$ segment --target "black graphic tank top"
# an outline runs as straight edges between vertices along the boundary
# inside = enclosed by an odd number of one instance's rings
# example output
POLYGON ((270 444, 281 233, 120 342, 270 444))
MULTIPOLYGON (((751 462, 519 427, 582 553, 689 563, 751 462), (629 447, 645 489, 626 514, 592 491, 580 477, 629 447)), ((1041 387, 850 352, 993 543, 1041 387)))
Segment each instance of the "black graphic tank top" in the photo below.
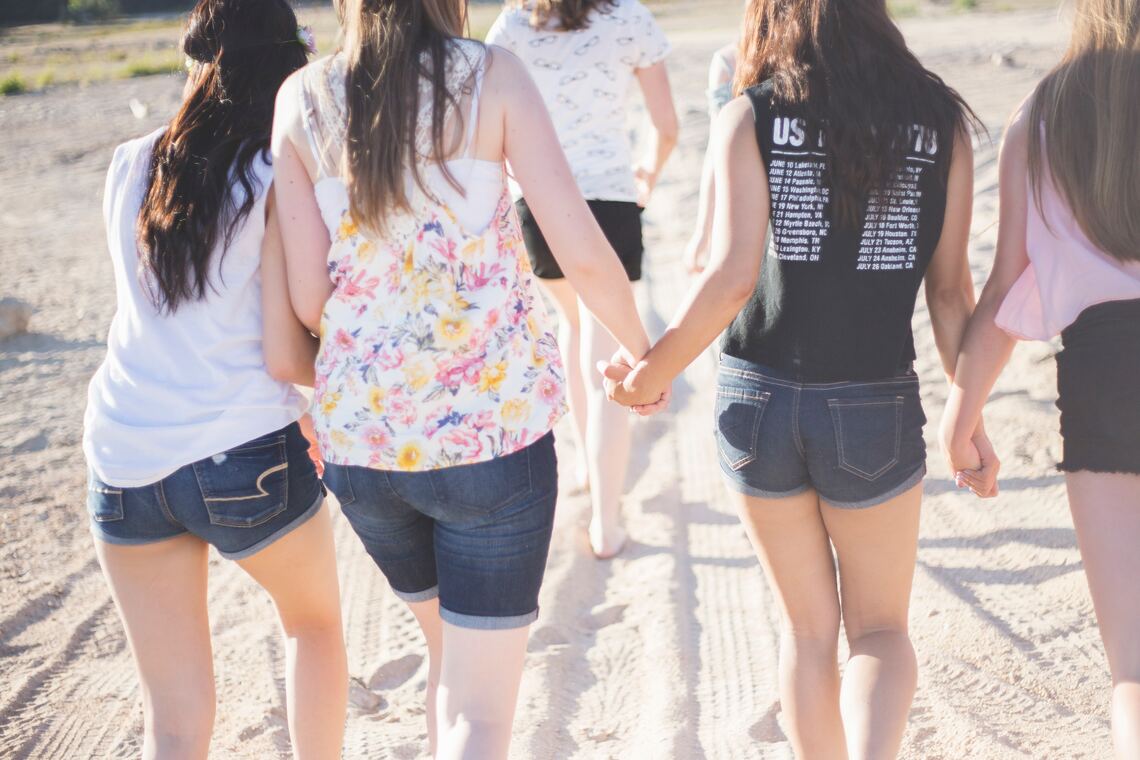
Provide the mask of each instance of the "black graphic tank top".
POLYGON ((938 165, 939 153, 952 151, 953 142, 918 124, 910 129, 911 143, 895 182, 887 189, 869 196, 861 225, 843 225, 833 213, 822 148, 827 135, 795 106, 773 105, 771 84, 765 83, 748 90, 771 195, 771 242, 764 256, 756 290, 726 332, 721 350, 726 354, 786 372, 806 383, 883 379, 904 371, 915 358, 911 323, 919 287, 941 235, 946 203, 946 173, 938 165))

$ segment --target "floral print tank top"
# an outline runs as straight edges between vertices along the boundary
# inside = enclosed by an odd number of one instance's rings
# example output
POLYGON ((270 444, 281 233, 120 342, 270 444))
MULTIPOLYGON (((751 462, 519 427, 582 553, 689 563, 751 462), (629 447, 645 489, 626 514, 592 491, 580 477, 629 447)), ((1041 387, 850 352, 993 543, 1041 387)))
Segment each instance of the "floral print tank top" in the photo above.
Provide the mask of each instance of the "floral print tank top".
MULTIPOLYGON (((468 230, 446 204, 409 182, 410 211, 393 211, 382 239, 367 235, 351 218, 346 187, 338 168, 344 145, 344 60, 335 57, 312 63, 301 80, 309 136, 321 168, 315 194, 331 238, 327 269, 335 288, 322 315, 313 412, 318 444, 325 461, 386 470, 421 471, 482 462, 515 452, 543 438, 565 411, 564 375, 560 355, 530 268, 503 171, 498 186, 499 200, 490 224, 482 231, 468 230)), ((452 93, 473 92, 468 134, 471 138, 486 50, 476 42, 455 41, 449 61, 448 85, 452 93)), ((430 83, 421 85, 421 111, 416 143, 422 156, 430 142, 430 83)))

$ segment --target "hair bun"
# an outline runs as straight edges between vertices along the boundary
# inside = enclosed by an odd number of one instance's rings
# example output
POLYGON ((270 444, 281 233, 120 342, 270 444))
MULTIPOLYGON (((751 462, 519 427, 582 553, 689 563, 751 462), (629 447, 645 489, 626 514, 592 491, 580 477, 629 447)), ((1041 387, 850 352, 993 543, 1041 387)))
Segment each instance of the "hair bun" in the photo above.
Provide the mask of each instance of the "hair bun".
POLYGON ((224 48, 225 26, 224 20, 219 18, 220 14, 209 13, 192 13, 182 40, 182 47, 185 54, 190 58, 201 63, 211 63, 217 61, 224 48))

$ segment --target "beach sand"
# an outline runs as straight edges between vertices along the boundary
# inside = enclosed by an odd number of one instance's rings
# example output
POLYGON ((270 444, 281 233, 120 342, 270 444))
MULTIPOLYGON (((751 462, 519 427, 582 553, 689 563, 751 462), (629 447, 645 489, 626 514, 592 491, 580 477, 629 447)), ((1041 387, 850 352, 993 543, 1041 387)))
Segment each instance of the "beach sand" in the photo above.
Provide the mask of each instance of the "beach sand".
MULTIPOLYGON (((0 757, 44 760, 138 756, 141 727, 140 694, 121 626, 93 554, 84 511, 84 461, 79 447, 86 381, 99 363, 114 304, 111 265, 105 251, 99 205, 105 168, 115 143, 158 126, 178 102, 180 83, 174 77, 151 77, 0 100, 0 293, 35 305, 30 333, 0 343, 0 757), (151 112, 140 121, 127 108, 134 97, 151 112)), ((751 549, 723 493, 711 434, 713 363, 706 354, 678 382, 670 412, 637 424, 625 511, 632 542, 614 562, 595 562, 583 539, 587 499, 564 495, 519 702, 513 759, 789 758, 776 689, 777 611, 751 549)), ((1020 345, 991 402, 986 424, 1004 461, 1001 498, 983 503, 955 490, 934 441, 946 389, 923 305, 914 318, 931 453, 911 618, 921 675, 902 754, 907 758, 1107 758, 1109 679, 1066 505, 1063 478, 1053 469, 1060 456, 1052 345, 1020 345)), ((334 505, 352 689, 345 758, 426 758, 422 698, 428 665, 414 619, 389 591, 334 505)), ((213 557, 210 599, 219 697, 213 757, 262 759, 288 756, 280 641, 270 601, 239 569, 213 557)), ((920 15, 901 22, 912 47, 971 102, 997 139, 1004 119, 1061 52, 1067 31, 1053 12, 920 15)), ((662 16, 675 48, 670 65, 683 127, 681 144, 647 213, 648 274, 642 295, 647 322, 659 333, 687 284, 678 259, 691 229, 707 125, 703 94, 708 57, 733 37, 733 15, 693 11, 662 16)), ((996 143, 983 139, 977 147, 976 206, 971 261, 979 285, 987 274, 996 238, 996 143)), ((570 462, 571 442, 564 422, 559 450, 570 462)))

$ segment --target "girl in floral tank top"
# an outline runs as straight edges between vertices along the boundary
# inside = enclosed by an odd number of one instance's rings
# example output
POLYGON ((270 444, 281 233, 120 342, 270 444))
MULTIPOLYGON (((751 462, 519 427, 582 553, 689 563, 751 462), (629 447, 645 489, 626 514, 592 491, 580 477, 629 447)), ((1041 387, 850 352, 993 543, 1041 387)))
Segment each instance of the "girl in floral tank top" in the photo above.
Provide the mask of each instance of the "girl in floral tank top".
MULTIPOLYGON (((490 223, 473 233, 445 200, 434 199, 412 182, 409 209, 390 218, 384 240, 372 239, 352 219, 344 182, 330 168, 321 168, 315 195, 332 241, 327 263, 334 289, 321 318, 314 415, 319 446, 326 462, 405 471, 419 471, 482 462, 520 450, 545 436, 565 410, 562 364, 531 274, 502 165, 465 158, 447 163, 456 174, 484 172, 479 190, 485 198, 498 198, 490 223)), ((311 146, 318 155, 329 152, 324 146, 343 144, 344 117, 333 108, 317 110, 327 84, 344 84, 344 57, 338 56, 308 69, 301 86, 311 146)), ((449 62, 448 83, 453 92, 475 81, 467 134, 473 133, 486 51, 476 42, 462 41, 449 62)), ((449 188, 439 172, 427 176, 436 194, 449 188)), ((472 194, 455 205, 477 203, 472 194)))
POLYGON ((398 596, 407 602, 426 635, 430 667, 426 700, 428 751, 437 758, 506 758, 529 625, 535 620, 557 493, 557 467, 551 430, 565 409, 562 364, 535 287, 505 181, 508 162, 561 266, 597 319, 618 341, 627 360, 636 364, 649 346, 622 265, 582 199, 536 87, 516 58, 461 37, 465 4, 448 0, 372 0, 347 7, 345 49, 288 79, 278 96, 274 134, 275 186, 286 252, 290 299, 299 319, 321 339, 313 413, 329 485, 350 523, 398 596), (436 715, 436 689, 446 707, 436 715))

